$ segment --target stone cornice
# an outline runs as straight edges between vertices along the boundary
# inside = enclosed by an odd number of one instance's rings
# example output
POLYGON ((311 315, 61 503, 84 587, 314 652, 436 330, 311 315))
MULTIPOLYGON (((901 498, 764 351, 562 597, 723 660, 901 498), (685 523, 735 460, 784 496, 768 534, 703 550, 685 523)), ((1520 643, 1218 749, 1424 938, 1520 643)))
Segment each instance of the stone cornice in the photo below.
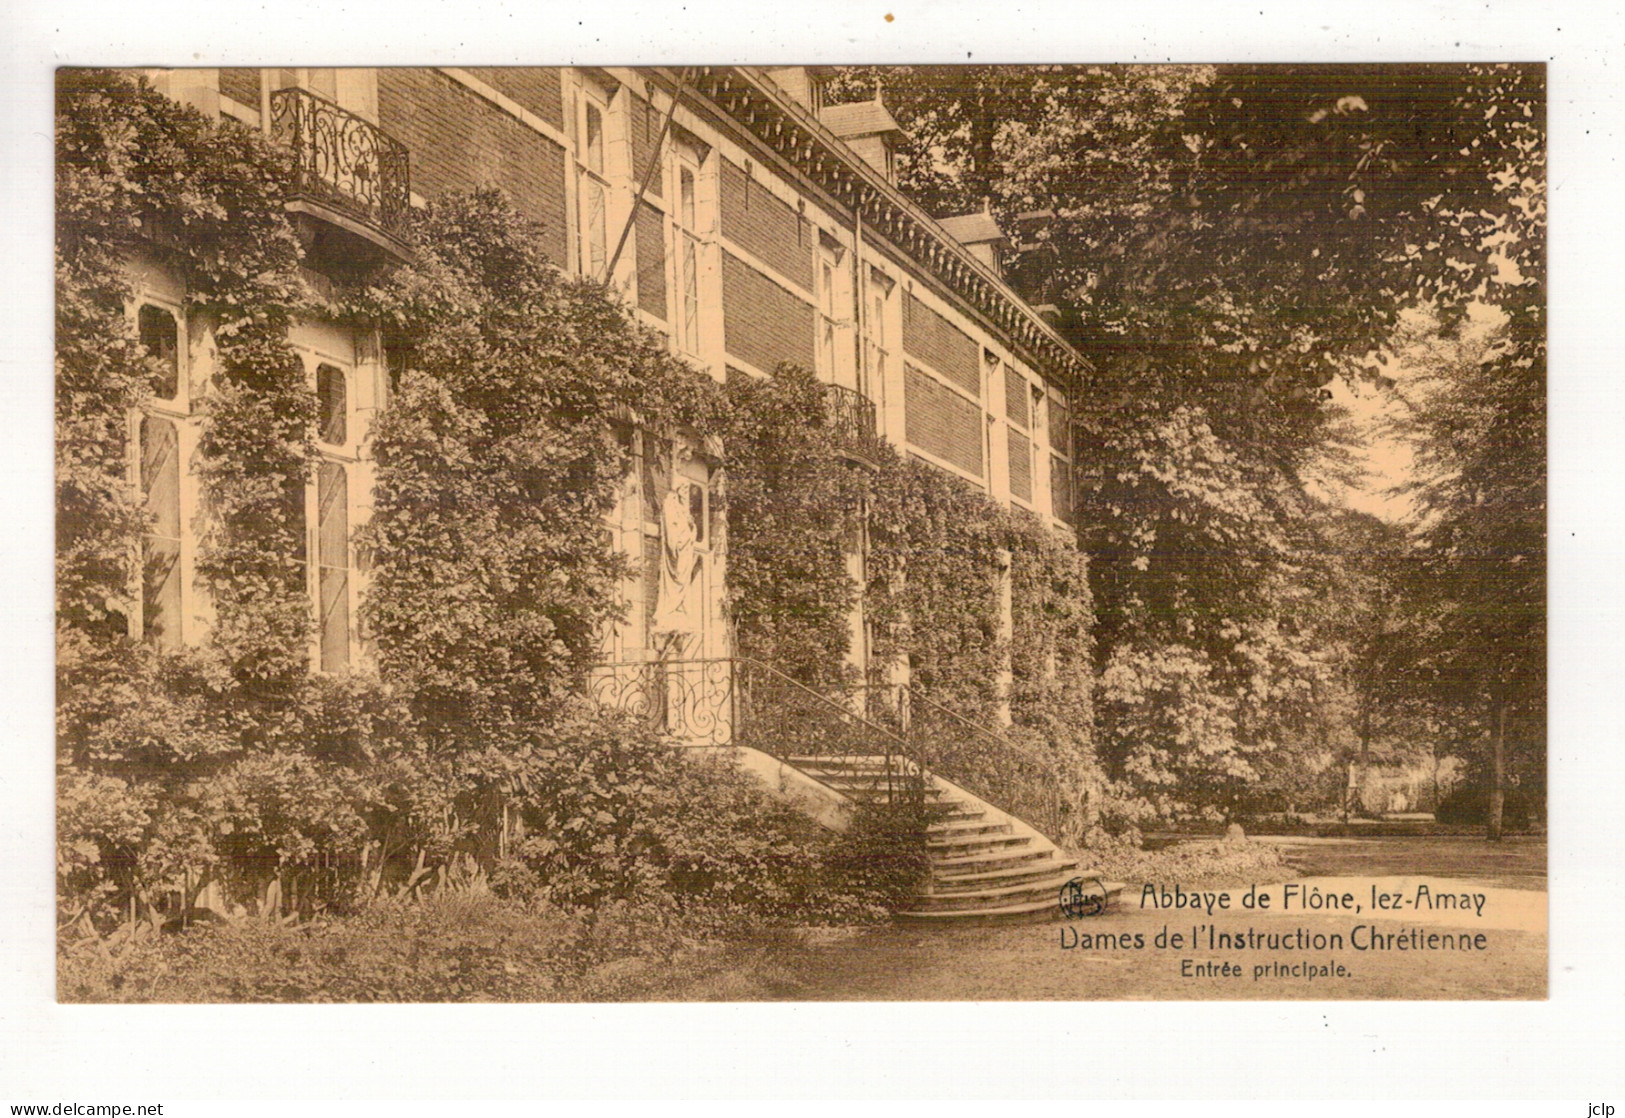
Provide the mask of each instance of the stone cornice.
POLYGON ((991 269, 945 231, 938 222, 891 183, 756 67, 735 67, 696 67, 662 71, 668 81, 677 78, 797 169, 935 277, 1034 365, 1065 381, 1074 381, 1091 364, 991 269))

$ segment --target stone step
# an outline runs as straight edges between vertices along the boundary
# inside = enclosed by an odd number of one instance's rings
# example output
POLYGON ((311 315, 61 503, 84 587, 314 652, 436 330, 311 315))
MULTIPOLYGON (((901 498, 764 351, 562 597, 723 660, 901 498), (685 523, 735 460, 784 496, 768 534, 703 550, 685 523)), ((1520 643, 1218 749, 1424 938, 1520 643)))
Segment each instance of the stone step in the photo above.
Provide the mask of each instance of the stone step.
POLYGON ((934 876, 926 891, 934 895, 966 892, 996 885, 1013 885, 1063 875, 1069 879, 1076 874, 1077 862, 1068 860, 1043 860, 986 872, 934 876))
MULTIPOLYGON (((997 923, 1025 920, 1044 921, 1057 919, 1061 914, 1059 891, 1065 879, 1057 881, 1054 892, 1049 895, 1027 900, 1016 900, 1009 897, 990 896, 981 907, 934 907, 929 904, 930 898, 922 897, 897 913, 900 919, 940 923, 948 922, 973 924, 983 921, 997 923)), ((1120 882, 1102 882, 1108 905, 1118 897, 1125 886, 1120 882)))
POLYGON ((949 822, 972 821, 984 819, 987 814, 985 810, 969 807, 960 800, 942 801, 942 806, 946 809, 938 816, 939 822, 949 822))
MULTIPOLYGON (((875 771, 871 772, 839 769, 829 770, 811 766, 799 767, 801 772, 827 783, 836 782, 858 784, 867 784, 891 782, 901 787, 911 785, 919 786, 919 782, 914 778, 905 774, 895 772, 875 771)), ((930 791, 934 786, 927 783, 924 788, 930 791)), ((940 794, 942 789, 934 789, 940 794)))
MULTIPOLYGON (((785 761, 799 769, 853 770, 860 772, 887 772, 887 759, 883 756, 871 756, 863 754, 802 754, 798 756, 785 757, 785 761)), ((891 757, 890 767, 891 772, 916 772, 915 765, 902 757, 891 757)))
POLYGON ((1008 833, 978 834, 973 833, 945 836, 928 836, 927 850, 930 855, 952 858, 975 852, 987 852, 1025 846, 1033 842, 1031 836, 1008 833))
POLYGON ((1010 834, 1013 826, 1009 823, 995 821, 984 818, 940 820, 927 826, 928 835, 934 838, 978 834, 1010 834))
POLYGON ((1052 873, 1037 880, 1010 884, 989 884, 977 890, 961 892, 922 894, 910 900, 908 906, 911 911, 928 912, 969 911, 1047 900, 1058 907, 1062 890, 1072 875, 1052 873))
MULTIPOLYGON (((812 778, 855 799, 865 799, 888 798, 891 792, 883 782, 863 781, 825 777, 815 773, 806 773, 812 778)), ((923 798, 927 803, 951 806, 958 801, 944 799, 945 793, 940 789, 929 787, 923 790, 923 798)), ((898 788, 899 795, 905 790, 898 788)))
POLYGON ((985 873, 1010 867, 1050 860, 1054 855, 1054 851, 1040 847, 1029 847, 996 851, 991 853, 983 852, 960 858, 932 858, 931 872, 935 881, 967 874, 985 873))

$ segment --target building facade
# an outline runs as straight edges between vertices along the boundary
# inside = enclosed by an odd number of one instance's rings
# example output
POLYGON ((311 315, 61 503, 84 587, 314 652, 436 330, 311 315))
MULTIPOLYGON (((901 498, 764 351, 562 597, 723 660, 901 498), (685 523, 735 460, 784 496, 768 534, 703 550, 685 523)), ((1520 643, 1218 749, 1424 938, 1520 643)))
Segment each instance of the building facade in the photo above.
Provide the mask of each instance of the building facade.
MULTIPOLYGON (((818 71, 807 68, 423 68, 375 69, 204 69, 148 72, 158 89, 207 113, 262 129, 294 150, 298 171, 288 207, 305 245, 313 282, 408 253, 397 234, 408 211, 446 192, 496 187, 540 227, 560 269, 605 281, 673 353, 712 378, 768 377, 782 362, 817 371, 844 442, 858 460, 881 440, 1015 508, 1030 510, 1060 533, 1073 531, 1073 398, 1085 360, 1000 279, 998 226, 984 213, 936 222, 896 189, 891 161, 898 127, 881 102, 823 106, 818 71)), ((605 639, 606 656, 621 662, 676 649, 687 658, 730 654, 721 608, 725 577, 718 447, 660 444, 632 432, 635 468, 609 530, 642 576, 627 583, 627 621, 605 639)), ((318 399, 320 464, 304 498, 309 589, 318 620, 311 658, 324 671, 340 671, 367 654, 355 621, 363 577, 350 537, 370 512, 369 430, 390 389, 389 357, 376 331, 311 321, 292 332, 318 399)), ((190 592, 196 493, 187 476, 193 399, 208 381, 212 351, 206 329, 184 322, 182 293, 157 267, 137 262, 135 316, 142 340, 171 370, 133 432, 132 470, 155 523, 144 550, 140 636, 166 645, 187 641, 208 626, 208 603, 190 592)), ((860 607, 853 624, 853 663, 867 664, 860 607)), ((862 585, 861 545, 852 572, 862 585)))

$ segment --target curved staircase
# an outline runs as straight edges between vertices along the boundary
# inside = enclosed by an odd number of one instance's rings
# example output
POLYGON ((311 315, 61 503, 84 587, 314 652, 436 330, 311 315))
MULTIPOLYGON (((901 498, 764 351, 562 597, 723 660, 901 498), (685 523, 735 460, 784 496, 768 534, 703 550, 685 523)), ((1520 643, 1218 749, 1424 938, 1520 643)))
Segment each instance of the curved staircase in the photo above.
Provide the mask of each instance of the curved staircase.
POLYGON ((925 922, 1055 918, 1062 915, 1062 888, 1079 879, 1082 899, 1108 904, 1123 887, 1087 872, 1032 825, 938 774, 945 770, 997 797, 1003 766, 1031 763, 998 734, 968 721, 921 696, 908 696, 909 715, 885 726, 858 711, 851 702, 820 693, 766 664, 740 657, 600 664, 587 677, 588 691, 601 703, 642 716, 668 735, 692 746, 740 749, 767 761, 768 771, 756 771, 780 796, 788 796, 783 766, 795 770, 818 794, 799 806, 832 826, 850 802, 888 802, 896 795, 922 795, 929 808, 927 847, 931 875, 898 916, 925 922), (953 740, 972 741, 977 755, 1000 758, 991 780, 987 772, 964 775, 951 762, 953 740))
MULTIPOLYGON (((1031 827, 948 782, 926 772, 923 789, 931 819, 926 838, 931 875, 911 902, 896 913, 902 919, 936 923, 972 920, 1051 919, 1061 915, 1061 890, 1079 875, 1085 878, 1084 896, 1097 895, 1104 907, 1124 886, 1078 872, 1078 863, 1031 827)), ((841 756, 791 756, 785 761, 806 775, 858 802, 888 801, 905 777, 895 756, 841 756)))

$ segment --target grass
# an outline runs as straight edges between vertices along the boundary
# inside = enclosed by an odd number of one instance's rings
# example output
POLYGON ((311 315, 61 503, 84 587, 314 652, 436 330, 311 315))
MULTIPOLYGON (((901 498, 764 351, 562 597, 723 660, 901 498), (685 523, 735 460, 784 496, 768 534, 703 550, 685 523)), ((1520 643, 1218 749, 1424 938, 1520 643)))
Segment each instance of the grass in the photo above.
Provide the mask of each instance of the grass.
POLYGON ((1547 886, 1547 843, 1545 837, 1513 837, 1491 844, 1481 837, 1327 838, 1272 837, 1256 841, 1278 847, 1286 863, 1303 876, 1437 876, 1467 879, 1507 888, 1545 890, 1547 886))
MULTIPOLYGON (((1219 954, 1245 965, 1242 979, 1199 979, 1180 975, 1181 962, 1211 957, 1155 947, 1156 932, 1192 919, 1144 910, 1126 899, 1102 917, 1077 922, 935 928, 900 925, 818 928, 696 922, 646 907, 614 906, 590 913, 456 894, 419 903, 384 902, 352 917, 294 926, 244 922, 118 945, 80 943, 58 952, 59 998, 82 1002, 572 1001, 1289 999, 1308 998, 1541 998, 1546 992, 1546 936, 1542 932, 1493 929, 1485 954, 1342 952, 1348 977, 1315 982, 1283 977, 1252 978, 1252 966, 1279 957, 1251 952, 1219 954), (1147 946, 1130 950, 1062 947, 1063 926, 1094 935, 1142 936, 1147 946)), ((1305 876, 1433 876, 1529 890, 1545 890, 1545 840, 1484 841, 1433 837, 1341 840, 1282 838, 1239 844, 1196 842, 1152 852, 1121 852, 1124 863, 1106 865, 1119 880, 1227 886, 1305 876)), ((1197 918, 1221 928, 1349 933, 1350 916, 1261 917, 1243 912, 1197 918)))

